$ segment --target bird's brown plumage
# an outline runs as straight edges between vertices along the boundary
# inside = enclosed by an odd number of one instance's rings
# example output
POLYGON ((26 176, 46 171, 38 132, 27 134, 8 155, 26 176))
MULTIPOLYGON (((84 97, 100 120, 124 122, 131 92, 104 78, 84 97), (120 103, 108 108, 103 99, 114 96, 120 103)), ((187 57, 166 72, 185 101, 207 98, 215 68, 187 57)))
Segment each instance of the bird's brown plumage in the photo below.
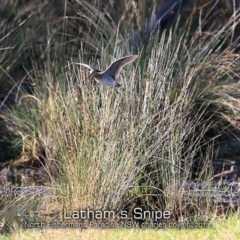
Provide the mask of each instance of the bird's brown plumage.
POLYGON ((95 68, 83 63, 74 63, 76 64, 84 66, 90 69, 91 70, 90 74, 91 75, 87 78, 94 77, 96 81, 105 86, 109 86, 120 87, 121 85, 116 80, 119 75, 120 72, 123 67, 138 58, 138 55, 131 55, 124 57, 117 60, 110 65, 105 71, 101 71, 95 68))
POLYGON ((130 63, 139 57, 137 56, 139 55, 129 55, 131 56, 127 56, 119 59, 114 62, 103 72, 100 73, 104 74, 108 74, 113 77, 115 78, 113 79, 117 79, 117 77, 118 77, 121 70, 124 66, 130 63))

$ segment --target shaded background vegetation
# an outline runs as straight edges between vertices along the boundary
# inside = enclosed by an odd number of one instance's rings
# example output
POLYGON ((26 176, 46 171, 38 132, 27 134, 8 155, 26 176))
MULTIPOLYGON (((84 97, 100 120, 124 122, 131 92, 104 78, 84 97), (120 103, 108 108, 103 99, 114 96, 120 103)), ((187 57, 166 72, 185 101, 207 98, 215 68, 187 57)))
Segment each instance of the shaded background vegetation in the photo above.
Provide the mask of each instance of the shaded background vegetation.
MULTIPOLYGON (((49 71, 56 72, 56 66, 61 65, 64 67, 69 59, 76 59, 79 53, 79 49, 83 49, 83 59, 86 61, 96 57, 100 58, 102 48, 110 55, 114 52, 114 48, 116 39, 116 34, 121 33, 126 39, 121 39, 127 55, 136 45, 140 48, 146 44, 146 37, 144 33, 144 24, 147 18, 167 1, 121 1, 121 3, 113 1, 18 1, 12 2, 2 0, 1 5, 0 60, 1 67, 0 72, 1 89, 0 94, 2 112, 6 106, 11 106, 15 104, 21 86, 31 94, 34 90, 34 83, 30 81, 30 76, 38 75, 42 77, 44 82, 43 70, 46 69, 46 62, 51 63, 47 67, 49 71), (139 37, 140 41, 133 41, 132 46, 128 44, 128 37, 137 32, 141 33, 139 37), (96 8, 99 14, 95 14, 96 8)), ((203 42, 207 39, 211 38, 211 32, 219 29, 229 18, 239 6, 238 2, 225 0, 215 1, 204 0, 200 1, 192 1, 184 0, 179 12, 181 16, 179 24, 177 24, 179 14, 174 13, 172 18, 160 29, 160 35, 165 27, 175 27, 176 23, 179 29, 187 29, 190 25, 189 38, 189 43, 194 42, 194 34, 196 34, 199 22, 201 20, 202 28, 202 34, 201 38, 197 37, 203 42), (188 25, 191 20, 192 24, 188 25)), ((5 125, 1 120, 1 161, 5 161, 17 156, 20 152, 15 148, 17 144, 21 145, 20 141, 16 141, 12 146, 12 140, 17 138, 14 133, 9 133, 5 125)), ((233 32, 231 38, 220 47, 225 48, 230 40, 234 45, 234 40, 238 38, 239 34, 239 25, 233 26, 233 32)))
MULTIPOLYGON (((142 53, 139 61, 140 71, 135 89, 140 105, 143 101, 145 95, 140 92, 146 88, 150 78, 158 87, 148 99, 169 101, 169 113, 166 112, 164 121, 171 113, 172 118, 176 117, 176 130, 180 123, 180 119, 185 119, 187 139, 179 133, 180 144, 175 149, 167 150, 170 146, 163 146, 166 151, 160 159, 167 158, 171 155, 170 151, 176 151, 176 161, 183 162, 183 170, 194 168, 187 165, 187 161, 196 160, 201 166, 209 166, 209 161, 219 156, 219 142, 230 140, 236 145, 226 154, 238 156, 239 120, 239 75, 240 71, 239 58, 239 15, 237 2, 224 0, 214 1, 205 0, 193 1, 185 0, 178 11, 173 12, 172 17, 159 28, 150 33, 145 31, 145 22, 165 1, 54 1, 16 1, 12 2, 2 0, 1 4, 0 60, 0 101, 1 107, 0 138, 0 161, 16 160, 16 164, 25 162, 29 166, 41 166, 41 162, 52 175, 67 172, 74 172, 77 161, 76 145, 87 144, 73 137, 80 134, 73 120, 61 133, 66 136, 65 142, 59 142, 62 148, 57 152, 51 138, 47 135, 54 136, 54 130, 59 130, 55 122, 59 116, 66 120, 64 110, 74 114, 77 105, 66 106, 58 100, 66 98, 64 86, 73 84, 70 71, 66 82, 65 72, 72 70, 64 67, 71 61, 97 62, 104 58, 109 60, 113 56, 142 53), (171 68, 171 72, 168 76, 168 93, 160 92, 161 84, 158 80, 162 77, 157 71, 155 79, 151 78, 157 70, 150 65, 154 63, 167 72, 167 63, 171 68), (184 110, 183 117, 178 111, 174 112, 174 104, 182 95, 186 104, 181 103, 184 110), (63 159, 73 165, 60 165, 55 159, 63 159), (190 87, 183 85, 192 78, 196 81, 190 87), (63 109, 64 114, 54 115, 59 109, 63 109), (13 112, 15 117, 9 118, 9 112, 13 112), (157 60, 162 55, 163 63, 157 60), (43 110, 44 114, 38 114, 39 109, 43 110), (28 101, 24 102, 22 96, 26 97, 28 101), (38 99, 33 104, 30 99, 38 99), (64 90, 60 92, 59 83, 64 90), (34 117, 32 123, 28 116, 34 117), (43 128, 44 121, 49 124, 43 128), (218 148, 212 150, 214 143, 218 148), (164 53, 170 54, 169 59, 164 53), (156 52, 162 48, 162 53, 156 52), (31 114, 36 109, 36 115, 31 114), (179 80, 172 83, 174 78, 179 80), (54 105, 50 100, 55 100, 54 105), (64 152, 69 154, 64 157, 64 152), (183 43, 179 47, 178 42, 183 43), (52 116, 48 120, 46 116, 52 116)), ((155 196, 168 187, 175 171, 164 178, 160 174, 161 161, 155 164, 146 163, 129 198, 135 197, 134 191, 155 196), (158 187, 156 191, 147 189, 151 185, 158 187)), ((71 179, 71 174, 64 176, 65 186, 63 193, 68 192, 69 196, 73 195, 74 189, 84 177, 84 170, 80 169, 81 174, 78 179, 71 179)), ((149 126, 146 122, 146 145, 153 151, 157 148, 149 137, 153 129, 158 128, 153 124, 160 124, 161 120, 157 114, 149 126)), ((167 200, 171 200, 171 193, 165 202, 146 198, 144 204, 155 204, 160 208, 160 204, 167 204, 167 200)), ((151 161, 151 151, 147 157, 141 144, 136 137, 135 142, 139 152, 151 161)), ((97 130, 90 134, 92 138, 92 153, 96 146, 94 140, 102 136, 97 130)), ((116 194, 111 186, 104 190, 101 201, 105 204, 106 191, 116 194)), ((109 164, 109 169, 120 167, 119 175, 125 171, 120 159, 119 166, 109 164)), ((97 114, 99 110, 89 102, 91 111, 97 114)), ((146 105, 150 113, 158 107, 146 105)), ((89 91, 94 103, 100 101, 89 91)), ((161 144, 159 136, 153 136, 157 143, 161 144)), ((74 72, 81 80, 85 77, 74 72)), ((106 94, 99 90, 100 97, 106 94)), ((120 197, 116 196, 116 206, 120 197)), ((141 198, 137 205, 143 204, 141 198)), ((93 194, 96 186, 91 187, 93 194)), ((192 178, 199 178, 196 173, 192 178)), ((106 150, 106 145, 100 145, 106 150)), ((227 156, 224 151, 221 156, 227 156)), ((122 102, 117 98, 116 103, 122 102)), ((53 184, 58 182, 51 179, 53 184)), ((180 180, 177 175, 175 181, 180 180)), ((97 182, 99 188, 101 183, 97 182)))

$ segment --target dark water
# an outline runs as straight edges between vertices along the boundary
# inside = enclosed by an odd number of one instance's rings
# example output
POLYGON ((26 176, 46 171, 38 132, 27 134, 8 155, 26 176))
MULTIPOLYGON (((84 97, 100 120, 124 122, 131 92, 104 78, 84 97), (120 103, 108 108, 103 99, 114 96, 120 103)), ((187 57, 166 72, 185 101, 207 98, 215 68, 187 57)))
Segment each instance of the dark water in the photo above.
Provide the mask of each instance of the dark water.
MULTIPOLYGON (((6 168, 0 172, 0 233, 9 233, 16 230, 17 228, 31 226, 28 224, 51 221, 54 219, 59 218, 59 213, 51 211, 48 206, 50 206, 52 197, 54 199, 54 188, 48 186, 50 181, 44 170, 36 169, 18 168, 20 167, 14 169, 6 168)), ((232 208, 238 207, 240 200, 240 180, 239 182, 240 165, 238 161, 223 159, 213 162, 214 173, 214 177, 210 180, 206 182, 186 181, 179 182, 179 190, 182 194, 182 199, 181 200, 183 203, 196 202, 199 206, 204 205, 207 199, 211 201, 211 205, 214 206, 222 205, 227 206, 231 205, 232 208)))
POLYGON ((53 196, 54 188, 45 185, 48 179, 47 174, 44 174, 44 171, 40 169, 28 169, 24 167, 17 167, 15 168, 4 168, 0 173, 0 233, 8 233, 14 230, 19 227, 22 227, 24 222, 29 221, 33 222, 39 220, 42 211, 45 211, 49 200, 50 196, 53 196))

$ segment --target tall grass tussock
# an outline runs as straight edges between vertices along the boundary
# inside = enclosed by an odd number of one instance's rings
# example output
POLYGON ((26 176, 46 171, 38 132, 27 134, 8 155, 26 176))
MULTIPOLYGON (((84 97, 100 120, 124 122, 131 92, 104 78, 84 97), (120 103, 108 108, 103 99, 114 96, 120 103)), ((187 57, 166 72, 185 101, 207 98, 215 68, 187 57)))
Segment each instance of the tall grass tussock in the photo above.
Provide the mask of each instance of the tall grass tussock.
MULTIPOLYGON (((134 206, 140 206, 148 210, 169 210, 173 218, 196 215, 208 218, 210 202, 206 199, 201 208, 190 203, 183 206, 181 192, 181 183, 191 178, 196 162, 201 164, 203 169, 195 180, 205 180, 210 178, 211 162, 215 156, 213 148, 217 137, 222 134, 224 129, 239 130, 239 115, 240 107, 239 76, 240 70, 238 49, 239 45, 232 37, 235 25, 240 23, 240 14, 238 10, 223 24, 214 30, 209 26, 209 32, 203 30, 209 22, 199 15, 198 26, 194 20, 196 18, 192 14, 185 25, 181 25, 179 19, 174 28, 153 32, 146 45, 140 43, 137 48, 126 41, 129 30, 110 21, 111 14, 104 14, 92 4, 84 2, 78 2, 81 14, 75 18, 90 25, 89 30, 85 32, 78 49, 69 46, 67 57, 63 66, 64 54, 52 49, 52 42, 55 36, 52 32, 43 52, 45 57, 40 66, 37 59, 32 58, 32 71, 26 69, 26 75, 34 87, 31 94, 19 86, 19 94, 16 98, 16 105, 11 108, 6 108, 1 115, 10 130, 17 134, 21 140, 21 156, 28 160, 32 158, 40 160, 49 176, 49 185, 54 186, 56 195, 51 206, 60 211, 64 208, 71 210, 87 208, 118 211, 124 208, 130 209, 134 206), (140 55, 139 59, 121 71, 119 81, 122 85, 119 95, 112 89, 98 85, 94 80, 88 79, 89 71, 73 64, 76 62, 82 62, 94 64, 103 69, 113 61, 131 53, 140 55), (94 16, 99 20, 93 24, 94 16), (70 53, 77 52, 72 58, 70 53), (88 50, 91 54, 87 55, 88 50)), ((67 30, 68 18, 64 23, 67 30)), ((67 45, 67 41, 59 44, 67 45)))

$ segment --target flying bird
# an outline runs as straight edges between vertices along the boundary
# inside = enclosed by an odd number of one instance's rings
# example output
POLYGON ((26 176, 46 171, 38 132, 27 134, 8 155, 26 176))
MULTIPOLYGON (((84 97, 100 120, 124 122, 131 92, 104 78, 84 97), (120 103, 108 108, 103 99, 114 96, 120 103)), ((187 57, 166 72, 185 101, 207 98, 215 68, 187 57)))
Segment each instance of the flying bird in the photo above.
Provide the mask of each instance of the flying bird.
POLYGON ((124 57, 117 60, 110 65, 105 71, 101 71, 87 64, 81 63, 74 63, 86 67, 91 70, 88 78, 93 77, 94 77, 97 82, 104 86, 110 86, 117 87, 117 88, 121 86, 116 80, 122 68, 126 65, 132 62, 138 58, 138 55, 131 55, 124 57))

